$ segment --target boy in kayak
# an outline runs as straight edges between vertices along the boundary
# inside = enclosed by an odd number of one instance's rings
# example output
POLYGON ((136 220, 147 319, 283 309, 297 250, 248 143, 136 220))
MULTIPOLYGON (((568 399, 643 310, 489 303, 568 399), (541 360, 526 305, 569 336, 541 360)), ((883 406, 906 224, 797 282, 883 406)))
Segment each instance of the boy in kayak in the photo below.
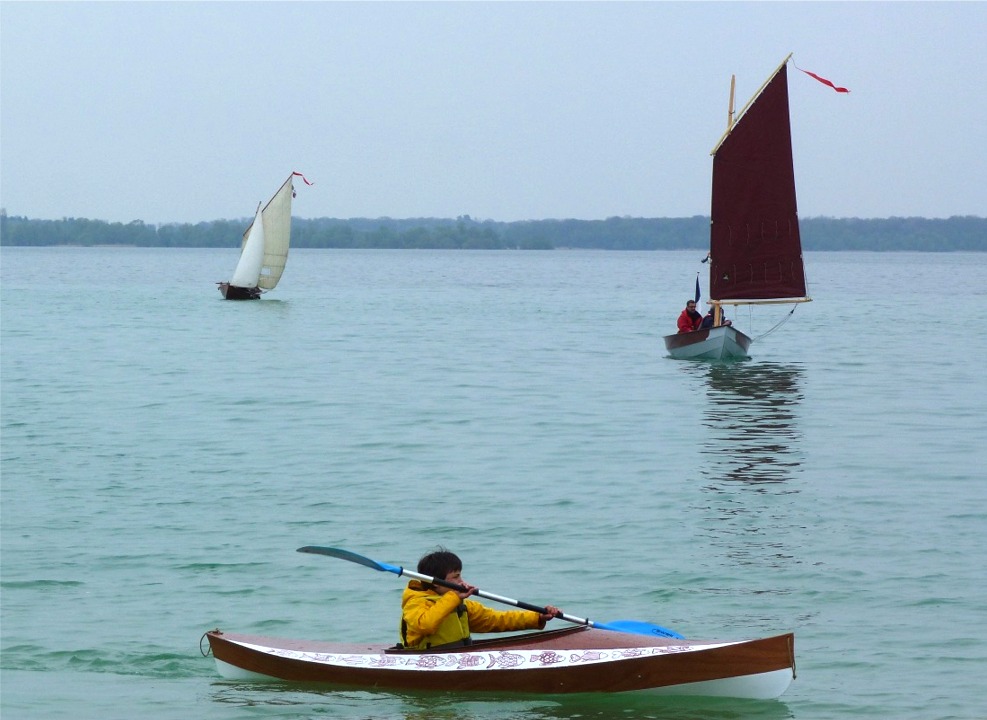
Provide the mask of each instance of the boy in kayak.
POLYGON ((546 622, 563 613, 558 607, 546 606, 546 615, 527 610, 513 611, 496 611, 468 598, 477 592, 477 588, 463 581, 461 576, 462 561, 453 553, 441 548, 422 557, 416 567, 419 573, 442 579, 463 586, 463 592, 417 580, 410 581, 402 596, 401 645, 406 648, 427 649, 443 646, 452 647, 467 645, 471 643, 471 632, 500 632, 544 628, 546 622))

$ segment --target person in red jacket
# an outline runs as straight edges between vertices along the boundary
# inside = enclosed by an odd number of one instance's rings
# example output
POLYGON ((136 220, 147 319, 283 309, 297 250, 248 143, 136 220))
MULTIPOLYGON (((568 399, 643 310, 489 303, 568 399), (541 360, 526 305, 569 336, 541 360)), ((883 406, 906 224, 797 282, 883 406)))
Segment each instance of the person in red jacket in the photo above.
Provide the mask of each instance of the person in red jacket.
POLYGON ((685 308, 680 315, 677 322, 678 329, 678 333, 688 333, 699 329, 701 325, 703 317, 696 309, 696 302, 692 299, 688 300, 685 308))

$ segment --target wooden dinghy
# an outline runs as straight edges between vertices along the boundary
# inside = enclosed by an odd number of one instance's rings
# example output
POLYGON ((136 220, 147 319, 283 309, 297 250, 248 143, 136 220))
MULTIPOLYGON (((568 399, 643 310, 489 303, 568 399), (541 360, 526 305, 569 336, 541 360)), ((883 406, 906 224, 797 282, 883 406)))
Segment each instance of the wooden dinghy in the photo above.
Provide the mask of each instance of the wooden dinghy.
POLYGON ((341 687, 400 691, 501 692, 525 694, 632 693, 771 699, 782 695, 795 676, 794 635, 790 633, 762 639, 735 641, 708 641, 661 638, 582 627, 569 628, 477 641, 465 647, 424 651, 399 649, 378 645, 292 640, 212 631, 205 633, 221 676, 237 680, 277 679, 283 681, 324 684, 341 687))

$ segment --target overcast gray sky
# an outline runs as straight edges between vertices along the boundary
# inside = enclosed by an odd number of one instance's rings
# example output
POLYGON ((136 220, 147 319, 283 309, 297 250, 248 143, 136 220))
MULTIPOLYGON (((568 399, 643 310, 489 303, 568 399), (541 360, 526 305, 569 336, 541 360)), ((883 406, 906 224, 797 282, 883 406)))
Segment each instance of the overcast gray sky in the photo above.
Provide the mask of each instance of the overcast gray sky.
POLYGON ((299 189, 293 214, 300 217, 472 217, 505 221, 548 218, 675 217, 708 214, 712 148, 725 128, 730 76, 736 73, 738 106, 745 102, 790 51, 795 64, 852 90, 842 95, 790 67, 789 80, 800 213, 804 218, 987 215, 987 3, 697 2, 395 2, 5 2, 0 3, 0 199, 8 214, 39 218, 82 217, 112 221, 185 222, 246 217, 295 169, 316 183, 299 189))

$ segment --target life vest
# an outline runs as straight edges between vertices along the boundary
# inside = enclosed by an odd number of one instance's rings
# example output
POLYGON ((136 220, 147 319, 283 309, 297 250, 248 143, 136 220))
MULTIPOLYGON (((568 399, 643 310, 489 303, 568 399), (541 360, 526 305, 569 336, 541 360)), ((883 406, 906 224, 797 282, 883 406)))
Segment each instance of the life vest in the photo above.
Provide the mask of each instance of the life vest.
MULTIPOLYGON (((448 646, 452 647, 467 645, 471 643, 468 612, 464 601, 460 603, 455 611, 450 613, 443 619, 435 633, 422 637, 415 645, 408 645, 407 622, 402 617, 400 631, 402 643, 404 648, 427 649, 448 646)), ((428 604, 433 604, 439 600, 441 596, 423 598, 428 604)))

